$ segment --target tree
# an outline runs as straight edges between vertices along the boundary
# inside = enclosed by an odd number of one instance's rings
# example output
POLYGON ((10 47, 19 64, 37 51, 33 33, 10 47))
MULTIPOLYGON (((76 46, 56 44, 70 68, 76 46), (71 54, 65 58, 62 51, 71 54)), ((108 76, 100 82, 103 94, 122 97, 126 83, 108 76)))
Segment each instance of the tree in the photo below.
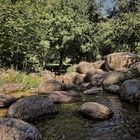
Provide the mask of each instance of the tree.
POLYGON ((114 39, 113 37, 114 44, 116 44, 118 46, 122 46, 120 47, 124 50, 130 50, 130 52, 131 52, 135 51, 138 46, 138 44, 140 41, 140 1, 136 0, 125 0, 127 1, 122 0, 118 0, 116 3, 116 4, 113 11, 110 13, 109 17, 110 19, 110 17, 114 19, 113 21, 114 27, 113 26, 114 34, 114 39))

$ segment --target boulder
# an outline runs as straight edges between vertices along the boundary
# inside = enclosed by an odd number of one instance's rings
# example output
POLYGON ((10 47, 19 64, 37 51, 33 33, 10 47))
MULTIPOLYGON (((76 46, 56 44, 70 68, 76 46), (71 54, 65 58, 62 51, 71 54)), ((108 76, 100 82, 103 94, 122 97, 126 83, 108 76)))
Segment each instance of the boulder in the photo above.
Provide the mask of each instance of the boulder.
POLYGON ((101 69, 105 62, 105 60, 99 60, 97 61, 96 61, 92 63, 95 69, 101 69))
POLYGON ((112 117, 113 113, 109 108, 101 104, 94 102, 87 102, 82 105, 80 107, 77 111, 84 117, 89 119, 93 119, 102 120, 107 119, 111 117, 112 117))
POLYGON ((0 95, 0 108, 3 107, 8 107, 9 106, 16 101, 16 98, 13 97, 9 95, 1 94, 0 95))
POLYGON ((21 90, 22 86, 21 84, 13 83, 9 83, 2 85, 2 92, 5 94, 13 92, 16 92, 21 90))
POLYGON ((103 88, 105 89, 105 90, 111 93, 113 93, 118 94, 120 91, 120 86, 118 85, 110 85, 103 88))
POLYGON ((85 74, 89 71, 95 69, 95 66, 94 68, 93 63, 88 63, 90 62, 82 61, 84 62, 80 62, 77 67, 76 72, 80 73, 81 74, 85 74))
POLYGON ((65 84, 55 80, 50 80, 48 81, 44 81, 40 86, 38 89, 38 93, 45 93, 43 94, 48 93, 55 91, 60 91, 64 89, 65 89, 65 84))
POLYGON ((129 71, 133 78, 134 77, 140 77, 140 62, 138 62, 134 64, 130 66, 130 67, 129 71))
POLYGON ((89 82, 94 84, 96 86, 100 86, 101 85, 103 80, 105 77, 107 73, 104 71, 100 69, 93 69, 95 70, 90 70, 92 71, 87 72, 85 78, 84 77, 85 82, 89 82))
POLYGON ((67 73, 63 75, 63 82, 66 84, 73 84, 74 80, 77 75, 80 75, 78 73, 74 72, 70 73, 67 73))
POLYGON ((86 95, 90 95, 100 93, 104 92, 102 91, 104 90, 100 87, 93 87, 89 89, 84 91, 83 93, 86 95))
POLYGON ((134 79, 130 79, 132 80, 127 80, 122 83, 120 90, 120 96, 122 100, 125 100, 130 102, 131 103, 135 102, 136 96, 138 96, 137 99, 139 97, 138 94, 139 96, 140 90, 140 80, 134 79))
POLYGON ((48 98, 54 102, 55 103, 67 103, 72 101, 73 100, 73 96, 67 92, 61 91, 56 91, 48 94, 48 98))
POLYGON ((135 63, 137 58, 136 54, 131 53, 127 52, 120 52, 118 53, 114 53, 110 54, 105 57, 105 67, 106 71, 110 71, 119 70, 130 67, 130 65, 134 64, 135 63))
POLYGON ((42 138, 38 130, 33 126, 21 120, 10 118, 0 118, 0 140, 42 140, 42 138))
POLYGON ((57 76, 56 75, 55 80, 59 81, 65 84, 74 84, 79 85, 83 83, 84 81, 85 74, 81 74, 74 72, 70 73, 67 73, 63 75, 57 76))
POLYGON ((120 83, 130 78, 127 72, 125 71, 111 71, 113 72, 108 72, 105 77, 103 81, 103 85, 104 87, 114 84, 114 85, 117 84, 117 85, 120 84, 122 84, 120 83))
POLYGON ((55 108, 54 104, 47 96, 37 95, 31 95, 33 96, 26 97, 22 99, 19 100, 11 105, 8 111, 8 116, 11 117, 27 121, 31 121, 36 120, 42 118, 49 117, 53 115, 58 113, 57 109, 55 108))
POLYGON ((76 75, 73 81, 74 84, 76 85, 80 85, 84 83, 85 74, 80 74, 76 75))
POLYGON ((45 70, 41 72, 41 77, 42 77, 44 81, 53 80, 54 80, 55 76, 56 75, 52 72, 48 70, 45 70))
POLYGON ((80 87, 78 85, 72 84, 65 84, 65 90, 67 91, 72 90, 76 90, 80 87))

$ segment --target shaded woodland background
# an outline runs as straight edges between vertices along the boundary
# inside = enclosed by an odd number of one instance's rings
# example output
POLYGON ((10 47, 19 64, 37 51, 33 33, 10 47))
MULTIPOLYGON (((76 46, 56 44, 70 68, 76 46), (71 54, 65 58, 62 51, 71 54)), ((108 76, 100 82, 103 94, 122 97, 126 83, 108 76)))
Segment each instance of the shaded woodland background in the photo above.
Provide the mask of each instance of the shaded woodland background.
POLYGON ((140 0, 114 0, 114 5, 111 9, 107 9, 107 13, 106 17, 102 11, 103 7, 103 1, 87 0, 18 0, 0 0, 0 67, 13 68, 26 71, 29 70, 39 71, 45 68, 47 63, 58 63, 61 69, 62 63, 69 64, 74 64, 84 60, 87 61, 92 61, 104 58, 104 56, 108 54, 113 52, 128 51, 137 53, 139 56, 140 52, 140 0))

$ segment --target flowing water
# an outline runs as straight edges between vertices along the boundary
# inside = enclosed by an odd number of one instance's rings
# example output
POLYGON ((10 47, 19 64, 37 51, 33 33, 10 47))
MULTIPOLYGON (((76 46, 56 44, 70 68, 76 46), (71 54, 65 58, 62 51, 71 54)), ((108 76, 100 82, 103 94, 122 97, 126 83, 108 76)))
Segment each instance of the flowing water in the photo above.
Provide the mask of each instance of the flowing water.
MULTIPOLYGON (((54 117, 56 118, 42 120, 34 123, 34 124, 39 130, 43 137, 43 140, 140 140, 140 112, 137 111, 135 105, 125 103, 120 101, 118 97, 118 96, 110 94, 105 93, 97 96, 90 95, 85 97, 83 96, 81 101, 78 102, 65 104, 57 105, 58 111, 59 109, 59 114, 54 117), (103 121, 99 121, 89 120, 85 119, 76 113, 75 110, 83 103, 87 101, 95 101, 97 102, 105 105, 112 109, 114 113, 114 116, 108 120, 103 121)), ((0 116, 4 116, 3 115, 6 111, 5 109, 1 109, 0 112, 0 116)))

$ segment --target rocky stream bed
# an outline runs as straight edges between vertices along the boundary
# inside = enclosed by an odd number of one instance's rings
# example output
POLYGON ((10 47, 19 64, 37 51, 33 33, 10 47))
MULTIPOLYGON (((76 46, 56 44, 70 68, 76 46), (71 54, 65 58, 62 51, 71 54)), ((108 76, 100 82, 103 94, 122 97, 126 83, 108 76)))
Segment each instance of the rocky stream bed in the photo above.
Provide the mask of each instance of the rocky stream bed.
MULTIPOLYGON (((91 95, 79 97, 80 101, 75 102, 71 103, 61 104, 56 105, 59 112, 55 117, 38 121, 36 121, 32 123, 40 132, 43 138, 43 140, 92 140, 139 140, 140 138, 140 112, 138 112, 135 105, 129 104, 125 102, 120 101, 119 97, 110 93, 104 93, 96 95, 91 95), (111 109, 114 113, 113 117, 107 120, 101 121, 89 120, 85 119, 76 113, 75 110, 82 104, 88 101, 95 101, 104 105, 105 105, 111 109)), ((0 109, 0 116, 3 117, 6 115, 7 109, 0 109)))

